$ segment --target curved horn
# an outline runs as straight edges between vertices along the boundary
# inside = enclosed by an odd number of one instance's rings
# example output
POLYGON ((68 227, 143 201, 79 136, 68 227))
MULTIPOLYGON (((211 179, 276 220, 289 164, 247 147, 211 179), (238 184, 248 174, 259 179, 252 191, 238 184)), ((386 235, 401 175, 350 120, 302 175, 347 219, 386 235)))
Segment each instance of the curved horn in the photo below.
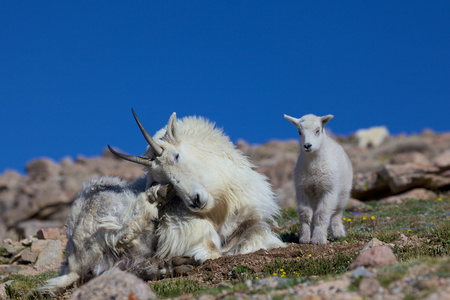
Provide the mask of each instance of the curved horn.
POLYGON ((156 156, 161 156, 163 152, 163 150, 153 139, 147 132, 139 120, 135 113, 133 109, 132 108, 132 112, 135 119, 144 137, 149 145, 152 149, 156 156))
POLYGON ((113 149, 108 145, 109 150, 115 155, 125 160, 127 160, 141 165, 150 166, 148 167, 152 166, 152 162, 147 159, 141 157, 128 155, 124 154, 118 152, 113 149))

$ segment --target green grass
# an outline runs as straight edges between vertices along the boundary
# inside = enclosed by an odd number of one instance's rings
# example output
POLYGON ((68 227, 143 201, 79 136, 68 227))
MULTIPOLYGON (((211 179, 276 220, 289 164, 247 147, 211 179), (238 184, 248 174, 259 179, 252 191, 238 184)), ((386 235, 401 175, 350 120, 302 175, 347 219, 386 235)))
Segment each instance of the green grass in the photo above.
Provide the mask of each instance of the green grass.
POLYGON ((207 287, 197 281, 188 280, 180 278, 178 279, 174 279, 159 281, 150 284, 150 286, 155 293, 160 297, 164 297, 168 298, 173 297, 177 297, 183 294, 190 293, 194 295, 198 295, 202 291, 206 291, 207 287))
POLYGON ((287 262, 282 260, 276 260, 274 264, 268 264, 263 270, 264 277, 269 277, 273 276, 282 277, 301 277, 320 276, 340 274, 347 272, 349 264, 356 258, 356 254, 351 255, 345 254, 338 254, 335 256, 330 258, 304 259, 299 259, 296 261, 291 261, 287 262))
POLYGON ((282 209, 279 215, 275 217, 275 219, 278 223, 281 226, 286 225, 290 223, 298 221, 297 209, 294 207, 290 208, 282 209))
POLYGON ((0 254, 1 256, 5 255, 9 254, 8 253, 5 248, 0 247, 0 254))
POLYGON ((6 285, 5 288, 7 295, 12 299, 50 299, 42 295, 33 291, 35 289, 45 284, 48 279, 58 276, 59 272, 55 271, 45 272, 34 276, 14 275, 8 276, 0 280, 0 283, 9 281, 10 280, 14 280, 11 285, 6 285))
MULTIPOLYGON (((415 234, 422 236, 429 234, 435 228, 437 224, 445 223, 445 219, 449 224, 450 202, 447 198, 442 200, 435 199, 431 200, 406 200, 402 205, 394 204, 381 203, 373 201, 366 204, 370 211, 366 213, 344 212, 345 223, 348 235, 347 241, 370 239, 376 237, 384 242, 390 243, 396 239, 399 232, 409 235, 415 234)), ((446 235, 445 230, 438 232, 448 237, 448 230, 446 235)))
POLYGON ((5 249, 4 248, 0 248, 0 265, 3 264, 8 264, 10 260, 7 256, 7 253, 5 249))
POLYGON ((249 279, 254 279, 255 277, 255 272, 251 269, 245 266, 241 265, 239 265, 231 270, 229 274, 229 279, 232 281, 236 281, 240 282, 245 281, 249 279))

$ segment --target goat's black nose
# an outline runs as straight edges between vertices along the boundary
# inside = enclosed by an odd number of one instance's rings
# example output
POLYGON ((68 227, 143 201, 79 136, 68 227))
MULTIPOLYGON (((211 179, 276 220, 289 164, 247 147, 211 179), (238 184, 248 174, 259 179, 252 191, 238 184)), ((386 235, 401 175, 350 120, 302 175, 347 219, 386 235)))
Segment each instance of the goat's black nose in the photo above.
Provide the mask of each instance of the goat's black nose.
POLYGON ((196 208, 200 208, 201 205, 200 196, 198 193, 195 198, 194 200, 193 198, 193 206, 196 208))
POLYGON ((304 147, 307 151, 308 150, 312 147, 312 144, 308 143, 304 145, 304 147))

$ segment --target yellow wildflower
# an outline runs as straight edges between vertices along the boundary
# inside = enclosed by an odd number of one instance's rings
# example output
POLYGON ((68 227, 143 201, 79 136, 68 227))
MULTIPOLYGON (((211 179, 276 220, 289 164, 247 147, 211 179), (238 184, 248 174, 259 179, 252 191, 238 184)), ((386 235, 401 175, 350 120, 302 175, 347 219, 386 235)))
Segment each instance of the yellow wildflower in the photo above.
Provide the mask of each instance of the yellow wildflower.
POLYGON ((371 216, 371 219, 374 220, 375 218, 375 216, 371 216))
POLYGON ((364 216, 361 218, 364 220, 368 219, 364 216))

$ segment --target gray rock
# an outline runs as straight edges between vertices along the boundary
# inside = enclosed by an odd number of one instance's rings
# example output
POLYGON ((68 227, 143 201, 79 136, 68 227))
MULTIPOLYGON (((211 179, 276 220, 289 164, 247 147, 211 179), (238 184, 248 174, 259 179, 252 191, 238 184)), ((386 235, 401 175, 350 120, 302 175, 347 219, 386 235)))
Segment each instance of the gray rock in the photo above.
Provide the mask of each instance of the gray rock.
POLYGON ((37 260, 39 253, 35 252, 32 252, 31 249, 25 249, 21 254, 21 258, 20 258, 22 262, 29 263, 33 263, 37 260))
POLYGON ((27 221, 21 222, 19 223, 16 228, 17 232, 21 238, 23 238, 31 236, 35 236, 40 229, 49 228, 61 228, 64 224, 64 222, 60 221, 45 221, 34 219, 32 219, 27 221))
POLYGON ((401 164, 412 163, 428 165, 430 162, 427 157, 423 154, 419 152, 408 152, 406 153, 402 153, 396 154, 391 158, 390 163, 393 164, 401 164))
POLYGON ((36 240, 32 243, 31 248, 31 250, 34 252, 39 253, 46 247, 49 242, 48 240, 36 240))
POLYGON ((402 204, 404 199, 420 199, 424 200, 431 199, 437 197, 437 194, 429 190, 422 188, 416 188, 401 194, 388 197, 379 200, 380 202, 385 203, 391 203, 402 204))
POLYGON ((9 254, 14 255, 18 253, 24 249, 25 248, 23 245, 16 241, 12 241, 11 239, 8 239, 4 241, 4 245, 3 246, 5 249, 9 254))
POLYGON ((144 281, 129 273, 117 271, 117 272, 100 276, 95 278, 75 291, 70 298, 71 300, 82 299, 102 300, 105 299, 125 300, 134 299, 156 299, 156 295, 144 281))
POLYGON ((61 241, 57 240, 49 240, 46 242, 48 242, 46 246, 41 251, 35 264, 36 267, 42 266, 49 265, 56 262, 62 262, 64 259, 63 249, 62 248, 61 241))
POLYGON ((43 180, 48 178, 54 176, 58 175, 59 171, 60 168, 58 164, 51 160, 49 159, 43 158, 41 159, 33 160, 27 164, 26 168, 28 176, 34 180, 43 180))
POLYGON ((405 191, 414 187, 418 187, 428 185, 428 180, 426 175, 438 172, 439 170, 438 168, 431 165, 426 165, 410 163, 400 165, 385 165, 379 174, 383 179, 387 181, 390 189, 394 193, 399 193, 405 191))
POLYGON ((433 162, 434 162, 435 166, 439 167, 441 169, 449 169, 450 167, 450 150, 448 150, 446 151, 435 158, 433 162))
POLYGON ((373 276, 373 273, 369 271, 363 267, 358 267, 354 269, 351 275, 353 279, 354 278, 365 277, 369 277, 373 276))
POLYGON ((34 267, 23 265, 0 265, 0 275, 12 275, 10 274, 18 275, 22 275, 26 276, 31 275, 35 275, 36 273, 35 269, 32 268, 34 267))

